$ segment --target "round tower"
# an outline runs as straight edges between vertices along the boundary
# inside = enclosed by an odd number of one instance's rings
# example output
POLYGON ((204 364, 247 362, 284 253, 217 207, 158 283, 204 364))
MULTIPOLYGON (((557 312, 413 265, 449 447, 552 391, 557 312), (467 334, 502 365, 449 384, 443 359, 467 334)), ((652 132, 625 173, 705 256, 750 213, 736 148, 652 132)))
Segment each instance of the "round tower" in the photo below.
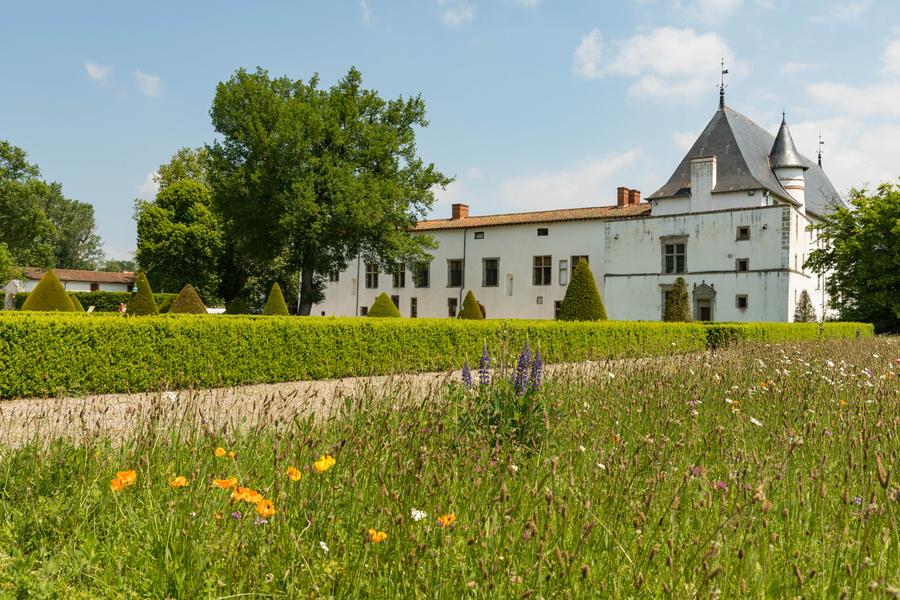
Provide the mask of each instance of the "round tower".
POLYGON ((801 204, 801 210, 805 210, 805 171, 809 168, 802 159, 795 146, 784 115, 783 120, 769 156, 769 163, 779 182, 789 195, 801 204))

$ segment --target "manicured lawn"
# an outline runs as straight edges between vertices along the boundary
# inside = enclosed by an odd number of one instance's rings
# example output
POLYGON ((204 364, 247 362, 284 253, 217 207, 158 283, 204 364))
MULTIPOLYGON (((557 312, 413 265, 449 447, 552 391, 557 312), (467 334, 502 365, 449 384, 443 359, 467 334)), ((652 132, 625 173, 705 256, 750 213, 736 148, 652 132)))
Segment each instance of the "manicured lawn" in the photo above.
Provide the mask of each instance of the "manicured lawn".
MULTIPOLYGON (((287 597, 713 597, 896 597, 900 588, 900 479, 900 341, 895 337, 742 348, 715 355, 697 354, 595 370, 591 375, 557 375, 511 410, 489 411, 485 399, 459 389, 393 406, 363 402, 333 419, 277 422, 252 430, 208 431, 201 414, 175 419, 163 412, 116 439, 87 439, 78 445, 58 440, 0 452, 0 597, 287 597), (253 494, 215 487, 212 480, 233 478, 270 502, 274 513, 253 494)), ((519 396, 494 394, 508 403, 519 396)))

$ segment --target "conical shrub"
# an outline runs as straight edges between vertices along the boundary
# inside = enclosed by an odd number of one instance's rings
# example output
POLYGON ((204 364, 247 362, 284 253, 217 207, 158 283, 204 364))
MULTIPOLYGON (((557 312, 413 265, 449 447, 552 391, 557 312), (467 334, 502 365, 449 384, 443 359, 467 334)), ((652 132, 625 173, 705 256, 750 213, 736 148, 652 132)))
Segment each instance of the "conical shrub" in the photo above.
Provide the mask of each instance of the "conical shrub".
POLYGON ((176 297, 171 295, 170 296, 166 296, 160 304, 158 308, 159 314, 165 314, 169 312, 176 297))
POLYGON ((607 316, 603 302, 598 290, 594 277, 586 260, 579 260, 568 286, 559 311, 559 320, 570 321, 589 321, 606 320, 607 316))
POLYGON ((72 302, 73 306, 75 312, 85 312, 84 308, 77 296, 77 295, 73 293, 69 293, 69 297, 71 302, 72 302))
POLYGON ((463 302, 463 306, 458 316, 459 319, 483 320, 484 318, 481 308, 475 297, 474 293, 470 289, 466 295, 463 302))
POLYGON ((232 315, 242 315, 249 314, 249 308, 246 302, 240 297, 236 297, 227 305, 226 309, 225 314, 232 315))
POLYGON ((288 308, 284 299, 282 291, 279 284, 276 281, 273 285, 262 313, 264 315, 280 316, 289 315, 288 308))
POLYGON ((687 285, 683 277, 678 277, 666 298, 663 320, 667 322, 687 322, 692 321, 687 285))
POLYGON ((144 273, 138 273, 136 280, 137 292, 133 294, 127 305, 126 315, 135 316, 157 315, 159 311, 151 288, 146 276, 144 273))
POLYGON ((206 308, 193 286, 188 283, 182 289, 174 301, 169 311, 171 314, 207 314, 206 308))
POLYGON ((75 308, 68 294, 52 269, 47 271, 26 299, 22 307, 23 311, 51 311, 74 312, 75 308))
POLYGON ((387 294, 383 292, 376 299, 373 303, 368 312, 368 317, 401 317, 399 310, 387 294))

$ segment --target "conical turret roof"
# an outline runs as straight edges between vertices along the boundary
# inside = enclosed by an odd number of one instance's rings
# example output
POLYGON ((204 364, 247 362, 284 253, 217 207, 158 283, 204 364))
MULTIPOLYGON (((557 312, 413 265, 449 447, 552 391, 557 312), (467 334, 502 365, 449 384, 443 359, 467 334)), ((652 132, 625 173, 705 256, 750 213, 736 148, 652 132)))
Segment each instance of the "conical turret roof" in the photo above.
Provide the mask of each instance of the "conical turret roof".
POLYGON ((770 165, 772 169, 784 168, 791 167, 795 168, 808 169, 797 150, 786 122, 784 115, 782 122, 769 156, 770 165))

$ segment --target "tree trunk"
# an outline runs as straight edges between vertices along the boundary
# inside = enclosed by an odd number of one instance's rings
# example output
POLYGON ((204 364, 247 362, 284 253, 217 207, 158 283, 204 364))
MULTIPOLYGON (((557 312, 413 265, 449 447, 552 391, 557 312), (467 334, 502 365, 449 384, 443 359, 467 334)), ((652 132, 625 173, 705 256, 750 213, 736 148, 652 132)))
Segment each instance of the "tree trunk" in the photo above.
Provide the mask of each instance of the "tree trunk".
POLYGON ((312 267, 302 267, 301 274, 301 278, 300 301, 298 309, 298 314, 304 316, 309 316, 311 311, 312 303, 311 299, 313 292, 314 271, 312 267))

